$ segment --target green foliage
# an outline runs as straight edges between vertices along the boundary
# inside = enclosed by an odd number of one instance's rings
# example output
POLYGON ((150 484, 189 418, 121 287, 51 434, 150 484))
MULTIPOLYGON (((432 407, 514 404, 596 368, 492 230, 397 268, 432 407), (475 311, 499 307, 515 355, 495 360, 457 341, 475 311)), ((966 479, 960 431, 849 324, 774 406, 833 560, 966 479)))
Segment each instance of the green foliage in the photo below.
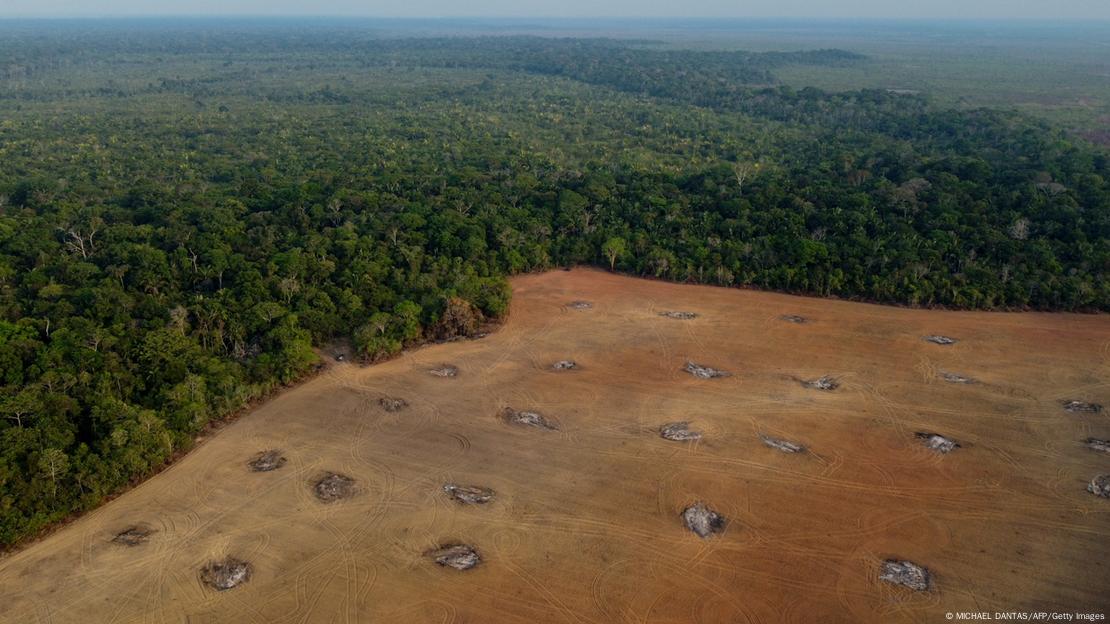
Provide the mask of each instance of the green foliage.
POLYGON ((627 243, 623 238, 617 237, 611 237, 602 246, 602 253, 609 263, 611 270, 615 269, 616 262, 628 253, 627 243))

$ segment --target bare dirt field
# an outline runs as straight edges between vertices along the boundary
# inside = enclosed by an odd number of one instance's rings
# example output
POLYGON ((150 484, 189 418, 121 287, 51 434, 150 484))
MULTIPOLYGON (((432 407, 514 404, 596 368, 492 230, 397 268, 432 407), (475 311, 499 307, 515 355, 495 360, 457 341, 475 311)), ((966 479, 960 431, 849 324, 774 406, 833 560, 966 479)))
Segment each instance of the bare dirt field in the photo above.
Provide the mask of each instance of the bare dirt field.
POLYGON ((158 476, 31 547, 0 561, 0 621, 16 623, 230 622, 267 624, 388 622, 533 623, 942 622, 946 611, 1104 611, 1110 603, 1110 500, 1087 490, 1095 476, 1110 472, 1110 456, 1088 440, 1110 440, 1110 387, 1110 317, 1100 316, 925 311, 638 280, 585 269, 516 278, 510 320, 490 337, 422 348, 369 369, 345 363, 257 408, 158 476), (1064 409, 1069 400, 1091 409, 1064 409))

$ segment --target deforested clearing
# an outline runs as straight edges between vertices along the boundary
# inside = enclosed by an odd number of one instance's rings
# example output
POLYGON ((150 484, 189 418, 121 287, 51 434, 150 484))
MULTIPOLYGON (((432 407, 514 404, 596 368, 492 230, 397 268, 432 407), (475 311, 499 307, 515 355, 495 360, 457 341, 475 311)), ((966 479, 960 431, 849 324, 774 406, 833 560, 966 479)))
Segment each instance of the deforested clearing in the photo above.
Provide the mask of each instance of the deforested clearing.
POLYGON ((517 277, 508 322, 484 340, 436 344, 371 367, 337 366, 251 410, 160 474, 24 549, 0 558, 0 622, 509 622, 919 622, 943 620, 945 612, 1024 609, 1067 612, 1105 609, 1110 539, 1105 413, 1092 407, 1110 404, 1110 388, 1104 387, 1110 320, 1094 315, 929 311, 643 280, 577 269, 517 277), (494 418, 507 405, 553 419, 558 431, 494 418), (661 426, 684 422, 705 436, 698 444, 661 441, 661 426), (259 475, 245 465, 267 449, 280 449, 281 469, 259 475), (816 392, 798 382, 833 372, 847 382, 834 392, 816 392), (688 362, 731 370, 731 379, 700 380, 684 370, 688 362), (684 513, 697 502, 729 523, 722 532, 701 512, 689 514, 706 537, 692 533, 684 513), (659 311, 695 308, 703 317, 692 323, 659 319, 659 311), (548 367, 571 356, 589 366, 572 374, 551 374, 548 367), (940 370, 984 378, 979 384, 936 383, 940 370), (930 451, 932 435, 965 445, 948 455, 930 451), (377 399, 400 396, 409 403, 401 414, 388 413, 377 399), (921 339, 937 333, 965 338, 949 349, 921 339), (587 313, 560 313, 575 298, 595 304, 587 313), (787 314, 821 319, 804 328, 777 320, 787 314), (448 381, 430 372, 449 363, 462 373, 448 381), (807 447, 801 454, 768 441, 807 447))

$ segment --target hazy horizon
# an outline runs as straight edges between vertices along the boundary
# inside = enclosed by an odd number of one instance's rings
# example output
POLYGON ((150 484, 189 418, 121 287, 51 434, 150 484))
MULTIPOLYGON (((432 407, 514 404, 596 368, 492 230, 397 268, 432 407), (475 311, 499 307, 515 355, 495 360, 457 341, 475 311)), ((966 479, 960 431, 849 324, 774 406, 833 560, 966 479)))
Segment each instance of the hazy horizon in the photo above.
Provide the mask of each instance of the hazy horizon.
POLYGON ((1054 4, 1030 0, 935 0, 924 6, 900 7, 881 0, 752 0, 740 3, 728 0, 690 0, 680 3, 663 0, 611 0, 602 4, 581 0, 515 2, 511 0, 483 0, 462 4, 440 0, 415 0, 404 4, 350 0, 328 0, 307 4, 299 0, 169 0, 155 4, 142 0, 94 0, 83 2, 68 0, 8 0, 0 9, 0 18, 171 17, 257 17, 352 16, 372 18, 510 18, 533 19, 558 18, 644 18, 681 19, 686 18, 917 19, 970 20, 1110 20, 1110 4, 1102 0, 1071 0, 1054 4))

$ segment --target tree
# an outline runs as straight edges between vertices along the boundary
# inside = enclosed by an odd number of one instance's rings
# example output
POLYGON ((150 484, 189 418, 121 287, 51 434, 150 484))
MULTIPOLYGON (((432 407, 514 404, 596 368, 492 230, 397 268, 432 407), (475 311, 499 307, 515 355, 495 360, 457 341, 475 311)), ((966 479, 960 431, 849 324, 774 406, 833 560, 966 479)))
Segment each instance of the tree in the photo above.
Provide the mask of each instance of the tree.
POLYGON ((627 251, 627 244, 625 240, 619 237, 611 237, 602 245, 602 251, 604 255, 608 260, 610 264, 610 269, 614 271, 616 261, 626 255, 627 251))
POLYGON ((4 414, 6 418, 12 421, 20 428, 24 427, 28 418, 43 409, 43 400, 41 391, 34 386, 21 388, 15 395, 0 398, 0 409, 4 414))
POLYGON ((42 453, 39 460, 39 468, 45 476, 49 477, 51 481, 52 492, 51 494, 52 498, 57 498, 57 483, 58 479, 63 477, 69 468, 69 461, 67 456, 63 451, 53 448, 47 448, 42 453))
POLYGON ((760 165, 756 163, 746 161, 733 164, 733 170, 734 178, 737 185, 737 195, 742 195, 745 182, 758 172, 760 165))

